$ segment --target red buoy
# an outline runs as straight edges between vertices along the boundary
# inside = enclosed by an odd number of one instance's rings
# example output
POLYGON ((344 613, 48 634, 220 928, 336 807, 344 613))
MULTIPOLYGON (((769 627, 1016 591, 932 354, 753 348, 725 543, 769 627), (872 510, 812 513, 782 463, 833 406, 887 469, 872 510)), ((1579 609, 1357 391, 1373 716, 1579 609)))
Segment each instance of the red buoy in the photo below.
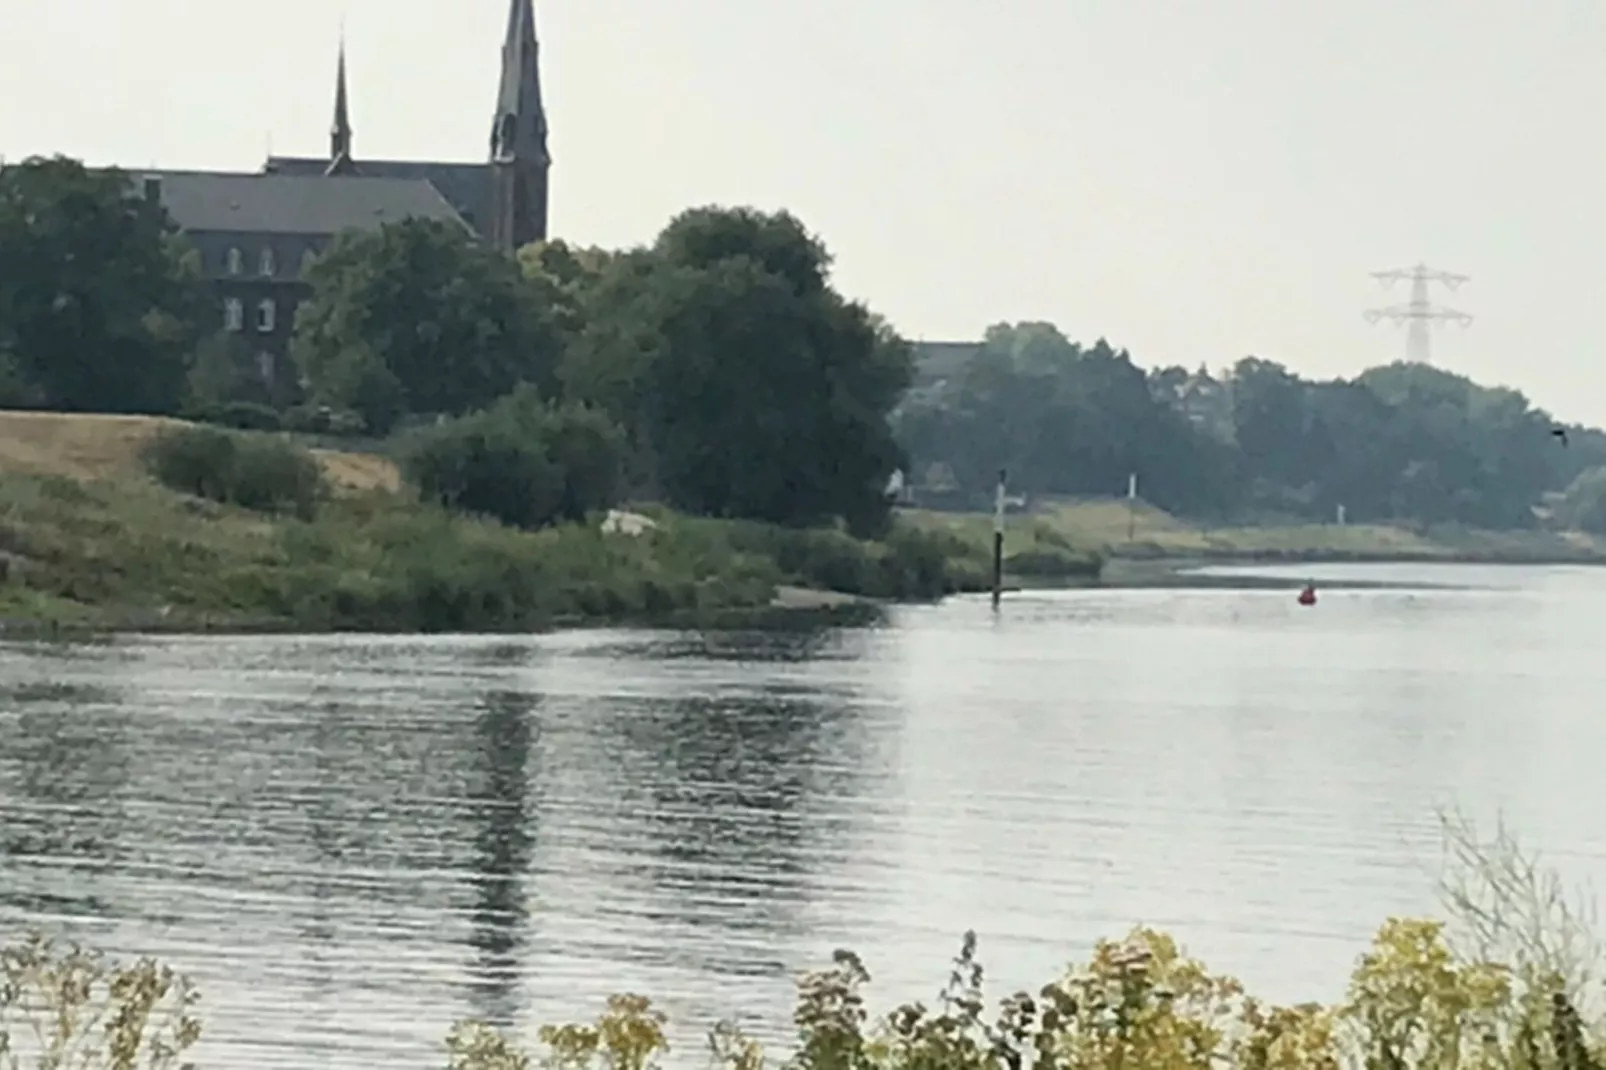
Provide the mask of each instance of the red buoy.
POLYGON ((1316 605, 1317 597, 1315 587, 1313 583, 1308 583, 1300 593, 1297 600, 1299 605, 1308 607, 1316 605))

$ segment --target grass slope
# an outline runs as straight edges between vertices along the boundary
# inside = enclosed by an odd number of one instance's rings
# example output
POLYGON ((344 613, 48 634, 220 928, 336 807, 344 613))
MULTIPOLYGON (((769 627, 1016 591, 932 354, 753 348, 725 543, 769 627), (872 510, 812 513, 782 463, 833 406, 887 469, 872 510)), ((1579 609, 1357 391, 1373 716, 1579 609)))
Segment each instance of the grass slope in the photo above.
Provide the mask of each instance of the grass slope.
MULTIPOLYGON (((26 474, 64 477, 84 481, 144 478, 139 456, 146 445, 163 430, 185 426, 183 421, 164 417, 0 411, 0 474, 26 474)), ((400 476, 393 461, 376 455, 313 448, 333 486, 347 490, 400 489, 400 476)))
POLYGON ((653 509, 658 528, 641 537, 605 534, 594 524, 525 532, 422 504, 405 490, 394 463, 374 454, 315 449, 332 492, 311 520, 258 513, 174 492, 148 477, 140 454, 156 435, 185 424, 158 418, 0 412, 0 629, 65 624, 101 628, 253 628, 495 631, 587 622, 661 620, 690 624, 751 620, 737 615, 777 608, 827 611, 851 600, 802 593, 829 591, 875 599, 922 598, 977 585, 984 577, 984 543, 941 538, 904 526, 882 543, 859 542, 840 532, 787 531, 760 524, 692 519, 653 509))

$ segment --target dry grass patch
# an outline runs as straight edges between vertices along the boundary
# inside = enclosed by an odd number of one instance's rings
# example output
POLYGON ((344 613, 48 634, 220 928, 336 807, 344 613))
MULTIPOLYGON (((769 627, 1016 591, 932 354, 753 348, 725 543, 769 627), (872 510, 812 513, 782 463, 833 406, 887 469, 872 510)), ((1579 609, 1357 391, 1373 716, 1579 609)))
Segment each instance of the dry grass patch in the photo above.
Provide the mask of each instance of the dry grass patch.
MULTIPOLYGON (((8 411, 0 411, 0 472, 63 476, 82 481, 89 481, 142 476, 141 452, 158 433, 190 425, 183 421, 165 417, 8 411)), ((393 461, 376 455, 324 449, 313 450, 332 486, 358 491, 400 489, 401 477, 393 461)))

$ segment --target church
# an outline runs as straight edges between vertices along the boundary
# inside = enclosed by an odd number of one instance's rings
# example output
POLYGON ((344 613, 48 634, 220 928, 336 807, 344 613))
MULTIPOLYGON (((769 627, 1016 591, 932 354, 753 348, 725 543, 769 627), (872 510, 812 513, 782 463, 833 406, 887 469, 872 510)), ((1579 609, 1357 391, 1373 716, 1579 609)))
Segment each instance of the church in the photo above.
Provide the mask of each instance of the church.
POLYGON ((366 160, 356 151, 349 113, 344 43, 336 67, 333 120, 327 158, 270 156, 259 172, 154 171, 142 173, 140 193, 160 201, 199 254, 201 270, 217 299, 217 326, 249 348, 265 381, 284 382, 295 310, 310 294, 303 276, 315 257, 339 232, 372 228, 409 218, 431 219, 456 227, 508 255, 548 234, 548 129, 541 91, 538 42, 532 0, 510 0, 485 162, 366 160))

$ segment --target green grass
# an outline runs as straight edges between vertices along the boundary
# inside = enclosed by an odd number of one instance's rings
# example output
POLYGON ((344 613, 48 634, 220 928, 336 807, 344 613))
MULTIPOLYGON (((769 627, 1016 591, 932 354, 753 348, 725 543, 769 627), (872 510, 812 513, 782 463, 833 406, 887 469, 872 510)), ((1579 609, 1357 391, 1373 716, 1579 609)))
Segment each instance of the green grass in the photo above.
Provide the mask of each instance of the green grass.
POLYGON ((518 630, 576 623, 715 620, 728 624, 743 613, 768 614, 784 585, 879 599, 928 598, 981 585, 984 577, 972 546, 904 524, 882 542, 862 542, 837 531, 790 531, 757 524, 691 519, 656 510, 657 529, 639 537, 603 534, 595 523, 526 532, 419 503, 403 492, 344 490, 327 497, 310 516, 260 513, 167 490, 144 476, 82 480, 55 474, 23 473, 0 476, 0 548, 11 560, 8 580, 0 583, 0 622, 6 626, 168 629, 518 630))
MULTIPOLYGON (((1606 543, 1578 532, 1534 531, 1494 532, 1447 527, 1416 530, 1402 526, 1367 524, 1273 524, 1208 526, 1185 521, 1140 501, 1131 506, 1123 499, 1045 502, 1026 515, 1011 514, 1005 545, 1009 553, 1028 552, 1051 537, 1084 553, 1136 559, 1188 558, 1311 561, 1375 560, 1606 561, 1606 543)), ((909 522, 929 529, 953 531, 972 541, 987 537, 993 518, 982 514, 953 514, 912 510, 903 514, 909 522)))

